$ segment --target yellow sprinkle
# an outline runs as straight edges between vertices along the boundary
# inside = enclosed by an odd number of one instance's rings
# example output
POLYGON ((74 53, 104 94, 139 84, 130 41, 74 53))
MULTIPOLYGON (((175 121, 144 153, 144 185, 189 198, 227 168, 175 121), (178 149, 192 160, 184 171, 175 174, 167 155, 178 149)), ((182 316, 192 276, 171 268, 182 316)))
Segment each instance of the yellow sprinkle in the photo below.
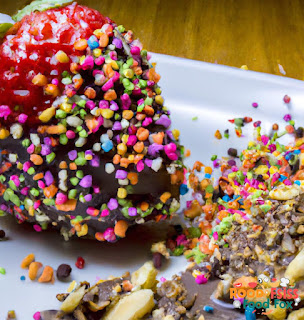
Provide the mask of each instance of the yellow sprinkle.
POLYGON ((101 114, 104 118, 109 119, 113 117, 114 113, 114 111, 110 109, 101 109, 101 114))
POLYGON ((102 53, 101 49, 98 48, 93 50, 93 54, 95 57, 99 57, 102 53))
POLYGON ((77 236, 80 237, 87 235, 88 231, 88 226, 89 225, 85 224, 81 226, 81 230, 77 232, 77 236))
POLYGON ((122 139, 122 142, 127 143, 129 136, 129 135, 124 134, 121 139, 122 139))
POLYGON ((39 115, 39 119, 43 122, 47 122, 52 118, 55 116, 56 110, 54 107, 51 107, 45 110, 39 115))
POLYGON ((119 70, 119 67, 116 61, 114 60, 112 60, 111 63, 112 68, 115 70, 119 70))
POLYGON ((126 198, 127 194, 127 193, 126 189, 122 188, 118 188, 118 190, 117 194, 118 198, 122 199, 126 198))
POLYGON ((247 65, 242 65, 240 68, 240 69, 245 70, 249 70, 247 65))
POLYGON ((123 71, 123 73, 125 76, 125 77, 130 79, 133 78, 134 74, 134 71, 131 69, 127 69, 123 71))
POLYGON ((24 169, 23 168, 23 164, 20 162, 17 163, 17 168, 20 170, 24 169))
POLYGON ((74 279, 70 284, 67 290, 68 293, 70 293, 76 288, 77 284, 77 283, 74 279))
POLYGON ((269 170, 270 174, 274 174, 274 173, 278 172, 278 168, 274 166, 271 166, 269 170))
POLYGON ((171 197, 171 193, 169 192, 165 192, 160 196, 160 200, 164 203, 166 203, 169 198, 171 197))
POLYGON ((163 105, 164 101, 163 97, 160 95, 156 95, 155 98, 156 103, 161 104, 159 105, 163 105))
POLYGON ((67 54, 63 51, 61 50, 57 52, 55 56, 58 61, 58 62, 63 63, 67 63, 69 62, 69 58, 67 54))
POLYGON ((252 147, 255 146, 255 142, 253 141, 249 141, 248 146, 248 147, 252 147))
POLYGON ((83 63, 86 57, 85 55, 81 57, 80 56, 79 63, 82 64, 83 63))
POLYGON ((173 129, 172 132, 173 136, 175 140, 178 140, 180 135, 180 131, 176 129, 173 129))
POLYGON ((97 29, 92 33, 99 39, 101 35, 103 32, 102 33, 101 29, 97 29))
POLYGON ((135 157, 133 156, 135 155, 129 155, 128 158, 129 161, 132 162, 133 162, 135 157))
POLYGON ((119 145, 118 143, 117 150, 118 154, 123 156, 126 152, 127 151, 127 147, 124 143, 120 143, 119 145))
POLYGON ((268 172, 268 166, 264 165, 262 165, 258 166, 255 170, 255 174, 260 175, 264 174, 268 172))
POLYGON ((10 135, 9 131, 3 128, 1 128, 0 131, 0 138, 1 140, 5 139, 10 135))
POLYGON ((30 206, 28 212, 29 210, 29 215, 32 216, 34 216, 34 213, 35 211, 33 206, 30 206))
POLYGON ((60 105, 60 109, 68 113, 71 112, 72 108, 72 104, 67 103, 63 103, 60 105))

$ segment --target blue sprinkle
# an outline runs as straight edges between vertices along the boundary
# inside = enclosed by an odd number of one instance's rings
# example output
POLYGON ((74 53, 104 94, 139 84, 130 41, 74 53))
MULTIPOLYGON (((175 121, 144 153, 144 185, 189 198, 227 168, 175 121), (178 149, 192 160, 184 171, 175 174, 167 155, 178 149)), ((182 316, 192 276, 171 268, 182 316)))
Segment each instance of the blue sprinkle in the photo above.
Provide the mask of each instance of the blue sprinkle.
POLYGON ((20 277, 20 279, 21 281, 25 281, 26 279, 26 277, 24 275, 20 277))
POLYGON ((24 205, 21 205, 20 208, 22 210, 26 209, 25 208, 24 205))
POLYGON ((295 154, 300 154, 302 152, 300 150, 296 150, 292 152, 295 154))
POLYGON ((205 305, 203 308, 204 311, 208 313, 213 313, 214 309, 214 308, 208 305, 205 305))
POLYGON ((285 158, 286 160, 290 160, 290 159, 292 155, 292 153, 290 153, 286 155, 285 158))
POLYGON ((206 172, 205 177, 206 179, 210 179, 211 178, 211 174, 207 173, 206 172))
POLYGON ((226 196, 223 196, 222 200, 226 202, 229 202, 231 200, 229 196, 228 195, 224 195, 226 196))
POLYGON ((99 42, 97 40, 96 36, 91 36, 88 40, 87 42, 89 47, 90 47, 91 50, 95 49, 99 47, 99 42))
POLYGON ((188 191, 189 190, 186 184, 181 184, 180 189, 180 193, 181 195, 185 195, 188 191))
POLYGON ((102 145, 102 149, 106 152, 108 152, 112 150, 113 146, 113 142, 110 140, 105 141, 102 145))
POLYGON ((245 314, 246 320, 256 320, 256 314, 255 311, 254 313, 255 309, 250 307, 246 307, 245 314))
POLYGON ((287 177, 283 175, 280 175, 279 181, 280 180, 282 182, 287 179, 287 177))
POLYGON ((302 183, 298 180, 294 181, 294 184, 296 184, 300 186, 301 184, 302 183))

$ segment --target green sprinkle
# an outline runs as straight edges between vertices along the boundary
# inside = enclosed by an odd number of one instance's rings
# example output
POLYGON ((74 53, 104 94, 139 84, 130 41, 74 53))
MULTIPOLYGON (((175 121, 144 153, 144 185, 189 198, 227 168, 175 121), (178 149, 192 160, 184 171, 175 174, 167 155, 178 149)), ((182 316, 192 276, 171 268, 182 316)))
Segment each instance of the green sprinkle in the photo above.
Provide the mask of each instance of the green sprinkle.
POLYGON ((117 30, 121 33, 122 33, 126 30, 125 29, 123 25, 119 25, 117 28, 117 30))
POLYGON ((0 274, 5 275, 6 273, 6 272, 5 268, 1 267, 0 268, 0 274))
POLYGON ((155 206, 156 209, 158 210, 162 209, 164 204, 162 203, 157 203, 155 206))
POLYGON ((31 194, 36 197, 39 196, 39 190, 38 190, 34 188, 33 187, 30 191, 31 194))
POLYGON ((55 199, 43 199, 43 203, 48 206, 52 206, 55 205, 55 199))
POLYGON ((212 185, 208 185, 205 190, 206 190, 207 193, 211 193, 215 190, 214 189, 212 185))
POLYGON ((151 106, 153 102, 153 99, 149 97, 147 97, 144 102, 144 105, 150 105, 151 106))
POLYGON ((160 87, 156 87, 158 88, 155 88, 155 91, 157 95, 159 95, 163 92, 162 91, 160 87))
POLYGON ((126 63, 127 63, 127 64, 129 67, 132 66, 134 61, 133 62, 133 58, 129 58, 126 63))
POLYGON ((15 205, 19 207, 21 204, 19 197, 16 195, 14 194, 10 196, 10 201, 15 204, 15 205))
POLYGON ((71 199, 75 199, 75 198, 77 195, 77 190, 75 189, 71 189, 68 194, 68 198, 71 199))
POLYGON ((139 81, 138 86, 142 89, 146 88, 147 86, 147 81, 142 79, 140 80, 139 81))
POLYGON ((114 119, 116 120, 120 120, 121 118, 120 114, 116 113, 115 112, 114 119))
POLYGON ((87 112, 83 109, 80 110, 80 115, 82 119, 86 117, 85 116, 87 115, 87 112))
POLYGON ((70 179, 71 184, 74 186, 78 185, 79 181, 80 180, 76 177, 74 177, 70 179))
POLYGON ((147 50, 141 50, 141 56, 143 57, 147 57, 147 52, 148 54, 147 50))
POLYGON ((51 163, 55 158, 56 156, 57 155, 53 152, 51 153, 50 154, 46 156, 46 159, 47 163, 51 163))
POLYGON ((72 83, 72 79, 68 77, 64 78, 60 81, 65 85, 68 85, 72 83))
POLYGON ((193 118, 192 116, 192 121, 194 121, 198 120, 198 116, 194 116, 193 118))
POLYGON ((182 255, 184 250, 184 246, 179 246, 175 248, 172 253, 173 256, 178 256, 182 255))
POLYGON ((79 194, 79 201, 83 203, 87 202, 86 201, 84 197, 85 196, 81 194, 80 196, 79 194))
POLYGON ((137 107, 137 112, 142 112, 144 108, 144 104, 142 104, 137 107))
POLYGON ((216 160, 217 159, 217 155, 212 155, 211 160, 212 161, 216 160))
POLYGON ((243 119, 241 118, 235 118, 234 120, 234 124, 239 127, 242 127, 243 125, 243 119))
POLYGON ((76 177, 80 179, 82 179, 84 176, 84 174, 82 170, 78 170, 76 173, 76 177))
POLYGON ((198 238, 200 237, 202 233, 200 228, 196 227, 191 227, 189 228, 188 229, 188 230, 190 238, 198 238))
POLYGON ((86 129, 85 131, 84 129, 80 131, 79 134, 80 137, 85 138, 88 136, 88 132, 87 134, 86 129))
POLYGON ((30 167, 27 172, 30 176, 31 175, 35 174, 35 170, 34 167, 30 167))
POLYGON ((26 148, 30 146, 30 140, 28 139, 24 139, 22 142, 22 146, 26 148))
POLYGON ((8 183, 11 189, 14 189, 12 190, 17 191, 17 188, 13 180, 10 180, 8 183))
POLYGON ((86 104, 86 100, 79 100, 77 103, 77 105, 81 107, 82 108, 84 108, 86 104))
POLYGON ((67 116, 66 112, 60 109, 59 108, 56 112, 56 118, 58 118, 62 119, 66 117, 67 116))
POLYGON ((67 134, 61 134, 59 138, 59 140, 60 144, 65 145, 68 143, 68 139, 66 135, 67 134))
POLYGON ((295 125, 295 121, 294 120, 290 120, 289 123, 290 125, 294 126, 295 125))
POLYGON ((259 206, 262 211, 266 213, 271 209, 271 205, 263 204, 265 205, 261 205, 259 206))

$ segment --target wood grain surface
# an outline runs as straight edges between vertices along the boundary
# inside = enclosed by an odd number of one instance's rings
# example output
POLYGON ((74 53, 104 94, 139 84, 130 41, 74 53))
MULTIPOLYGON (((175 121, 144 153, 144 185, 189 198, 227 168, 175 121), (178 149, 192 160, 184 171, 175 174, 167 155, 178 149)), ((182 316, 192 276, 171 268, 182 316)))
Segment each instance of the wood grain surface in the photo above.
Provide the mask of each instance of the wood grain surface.
MULTIPOLYGON (((134 31, 138 37, 149 51, 238 67, 245 65, 252 70, 276 74, 300 79, 304 79, 304 0, 81 0, 80 2, 97 9, 117 22, 134 31)), ((27 0, 0 0, 0 12, 11 14, 30 1, 27 0)))

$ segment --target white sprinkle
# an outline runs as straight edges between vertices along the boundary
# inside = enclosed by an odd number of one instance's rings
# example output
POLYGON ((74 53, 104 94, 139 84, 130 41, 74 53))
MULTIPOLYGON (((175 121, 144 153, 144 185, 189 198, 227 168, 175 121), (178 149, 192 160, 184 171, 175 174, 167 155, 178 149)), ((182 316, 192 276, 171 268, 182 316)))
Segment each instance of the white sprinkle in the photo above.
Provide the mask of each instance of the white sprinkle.
POLYGON ((100 142, 103 143, 108 140, 109 140, 109 136, 106 134, 102 134, 100 138, 100 142))
POLYGON ((107 130, 107 134, 110 140, 111 139, 113 138, 113 131, 111 130, 107 130))
POLYGON ((127 178, 125 179, 118 179, 118 181, 119 185, 126 186, 129 184, 129 180, 127 178))
POLYGON ((101 150, 101 144, 99 143, 95 143, 93 146, 93 151, 98 152, 101 150))
POLYGON ((16 163, 18 158, 17 155, 18 154, 9 154, 9 161, 12 163, 16 163))
POLYGON ((16 123, 12 125, 10 129, 10 132, 14 139, 19 139, 21 138, 23 134, 23 130, 22 126, 18 123, 16 123))
POLYGON ((108 119, 104 119, 103 127, 106 128, 112 128, 113 126, 113 122, 112 121, 108 119))
POLYGON ((163 159, 160 157, 158 157, 158 158, 152 161, 152 165, 151 168, 156 172, 158 172, 162 165, 163 159))
POLYGON ((35 146, 41 145, 40 144, 40 139, 38 135, 39 134, 35 134, 31 133, 30 135, 30 139, 35 146))
POLYGON ((29 95, 30 92, 27 90, 14 90, 14 94, 20 96, 25 96, 29 95))
POLYGON ((122 128, 125 129, 129 127, 129 121, 125 119, 122 119, 121 124, 122 128))
POLYGON ((76 127, 82 125, 83 121, 83 120, 78 117, 74 116, 70 116, 66 118, 66 120, 68 124, 69 125, 73 127, 76 127))
POLYGON ((105 165, 105 169, 106 173, 110 174, 114 172, 115 168, 113 164, 112 163, 108 163, 105 165))
POLYGON ((76 148, 77 147, 81 147, 86 144, 87 140, 86 138, 80 137, 79 137, 75 143, 76 148))

